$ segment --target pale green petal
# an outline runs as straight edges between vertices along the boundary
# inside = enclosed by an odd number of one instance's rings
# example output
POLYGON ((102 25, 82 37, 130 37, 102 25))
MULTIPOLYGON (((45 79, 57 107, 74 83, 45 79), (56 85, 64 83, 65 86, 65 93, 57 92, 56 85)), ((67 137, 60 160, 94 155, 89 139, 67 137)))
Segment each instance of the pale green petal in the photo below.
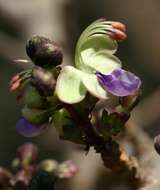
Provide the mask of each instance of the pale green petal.
MULTIPOLYGON (((118 46, 116 41, 110 38, 108 34, 112 27, 109 22, 101 20, 99 20, 89 25, 91 26, 87 27, 81 35, 79 39, 76 47, 75 58, 75 63, 77 68, 79 68, 79 69, 89 73, 93 73, 95 66, 91 67, 90 58, 90 57, 93 54, 100 52, 106 52, 106 55, 110 55, 110 56, 116 52, 118 46), (87 54, 86 52, 87 50, 87 54), (86 61, 87 59, 87 63, 86 61)), ((118 62, 119 64, 119 60, 117 58, 117 62, 115 66, 114 64, 113 67, 117 68, 117 64, 119 68, 118 62)), ((104 65, 105 69, 106 71, 106 67, 104 65)), ((98 61, 100 60, 98 57, 98 61)), ((109 67, 111 66, 109 65, 108 65, 109 67)))
POLYGON ((108 99, 108 95, 106 91, 103 89, 99 83, 95 74, 91 74, 83 73, 82 80, 84 85, 89 92, 94 96, 100 99, 108 99))
POLYGON ((96 20, 96 21, 92 23, 84 30, 79 38, 77 45, 76 50, 79 51, 84 43, 90 38, 97 36, 99 37, 97 38, 103 38, 103 43, 105 44, 105 48, 109 53, 114 54, 117 50, 118 46, 117 42, 109 37, 108 34, 111 29, 113 29, 111 25, 111 22, 102 20, 100 19, 101 20, 96 20))
POLYGON ((90 48, 91 49, 86 49, 81 52, 82 59, 84 64, 85 65, 81 67, 81 71, 82 70, 89 73, 95 73, 96 71, 100 72, 104 74, 108 74, 112 72, 112 71, 116 69, 121 68, 121 62, 116 56, 109 54, 104 50, 96 51, 94 49, 90 48))
POLYGON ((81 81, 81 74, 82 72, 71 66, 65 66, 62 70, 59 76, 58 77, 56 87, 56 93, 58 97, 61 101, 66 103, 71 104, 77 103, 81 101, 85 98, 86 93, 86 89, 81 81))

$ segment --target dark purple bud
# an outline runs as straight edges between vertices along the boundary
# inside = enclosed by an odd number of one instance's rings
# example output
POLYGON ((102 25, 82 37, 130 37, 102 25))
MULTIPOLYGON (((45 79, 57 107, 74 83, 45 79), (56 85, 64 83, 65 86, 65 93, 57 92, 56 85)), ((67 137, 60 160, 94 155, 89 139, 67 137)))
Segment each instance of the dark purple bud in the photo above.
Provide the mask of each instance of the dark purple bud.
POLYGON ((45 125, 40 125, 32 124, 25 119, 26 118, 22 118, 20 119, 19 119, 16 125, 16 128, 17 132, 23 136, 28 137, 34 137, 42 133, 47 127, 47 125, 43 124, 45 125))
POLYGON ((118 70, 114 70, 111 74, 106 75, 101 73, 96 73, 99 83, 103 86, 105 90, 116 96, 127 96, 132 94, 137 91, 140 87, 141 83, 141 80, 136 76, 132 73, 124 70, 122 69, 116 69, 118 70))
POLYGON ((32 76, 33 78, 33 82, 36 86, 38 88, 46 95, 53 95, 54 88, 56 83, 55 79, 52 73, 42 68, 37 66, 38 67, 33 68, 32 76))
POLYGON ((44 68, 52 68, 62 63, 63 56, 62 53, 62 49, 54 42, 47 38, 40 36, 33 36, 27 41, 26 48, 27 55, 29 56, 34 63, 36 65, 40 66, 44 68))
POLYGON ((21 162, 25 162, 29 163, 36 160, 38 156, 38 150, 37 146, 33 145, 35 144, 30 143, 26 143, 22 145, 18 148, 17 152, 17 156, 20 160, 21 162))
POLYGON ((158 154, 160 154, 160 134, 158 135, 154 138, 154 147, 158 154))

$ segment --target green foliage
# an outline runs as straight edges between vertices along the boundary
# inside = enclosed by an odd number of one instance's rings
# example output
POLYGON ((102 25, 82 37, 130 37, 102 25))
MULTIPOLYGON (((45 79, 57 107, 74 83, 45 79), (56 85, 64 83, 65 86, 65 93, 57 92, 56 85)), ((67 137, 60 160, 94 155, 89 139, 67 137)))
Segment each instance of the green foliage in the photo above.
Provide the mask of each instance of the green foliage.
POLYGON ((46 122, 48 122, 50 115, 51 115, 50 110, 35 109, 29 108, 26 106, 22 109, 22 114, 25 119, 26 119, 30 122, 34 124, 42 124, 46 122))
POLYGON ((82 138, 82 134, 79 128, 74 123, 70 117, 69 113, 64 109, 59 109, 61 110, 56 111, 53 116, 53 119, 54 125, 56 128, 59 134, 60 138, 65 139, 63 140, 68 140, 73 142, 81 144, 84 143, 82 138))
POLYGON ((100 122, 100 131, 105 139, 106 139, 118 134, 123 128, 125 123, 129 118, 129 114, 126 113, 120 114, 116 112, 115 112, 108 114, 109 113, 105 110, 103 110, 102 116, 100 122))
POLYGON ((26 87, 24 97, 24 103, 28 106, 26 107, 38 109, 46 108, 48 104, 47 103, 46 99, 41 95, 40 94, 40 93, 36 87, 31 84, 30 84, 26 87))

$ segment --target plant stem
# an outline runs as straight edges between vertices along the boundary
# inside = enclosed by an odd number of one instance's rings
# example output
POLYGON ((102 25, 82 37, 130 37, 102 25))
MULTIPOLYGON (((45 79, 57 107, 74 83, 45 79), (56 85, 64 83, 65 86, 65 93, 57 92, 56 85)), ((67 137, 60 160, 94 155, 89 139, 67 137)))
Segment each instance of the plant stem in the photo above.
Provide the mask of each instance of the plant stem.
POLYGON ((88 117, 88 115, 82 116, 78 113, 77 112, 73 106, 68 104, 63 104, 64 108, 69 112, 73 120, 85 135, 86 139, 87 142, 89 146, 94 146, 96 152, 100 153, 105 166, 105 167, 122 174, 127 176, 132 183, 135 189, 136 189, 143 185, 144 181, 143 174, 139 168, 138 164, 136 159, 132 157, 129 157, 127 153, 123 150, 121 150, 119 146, 116 142, 111 139, 110 139, 106 141, 100 136, 96 133, 88 117))

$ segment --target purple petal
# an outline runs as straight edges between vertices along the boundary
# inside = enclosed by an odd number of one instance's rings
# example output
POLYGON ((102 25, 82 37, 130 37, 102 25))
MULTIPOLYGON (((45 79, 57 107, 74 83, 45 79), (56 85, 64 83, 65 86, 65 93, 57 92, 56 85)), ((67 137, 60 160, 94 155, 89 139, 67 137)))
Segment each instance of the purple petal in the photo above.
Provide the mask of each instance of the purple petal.
POLYGON ((36 125, 29 122, 24 118, 20 118, 22 119, 19 119, 16 125, 16 129, 19 134, 26 137, 34 137, 38 135, 44 131, 45 128, 46 130, 47 125, 43 124, 45 125, 36 125))
POLYGON ((141 80, 136 76, 132 73, 124 70, 122 69, 116 69, 118 70, 114 70, 111 74, 107 75, 100 73, 96 73, 99 82, 104 88, 105 90, 116 96, 127 96, 132 94, 137 91, 140 87, 141 83, 141 80))

